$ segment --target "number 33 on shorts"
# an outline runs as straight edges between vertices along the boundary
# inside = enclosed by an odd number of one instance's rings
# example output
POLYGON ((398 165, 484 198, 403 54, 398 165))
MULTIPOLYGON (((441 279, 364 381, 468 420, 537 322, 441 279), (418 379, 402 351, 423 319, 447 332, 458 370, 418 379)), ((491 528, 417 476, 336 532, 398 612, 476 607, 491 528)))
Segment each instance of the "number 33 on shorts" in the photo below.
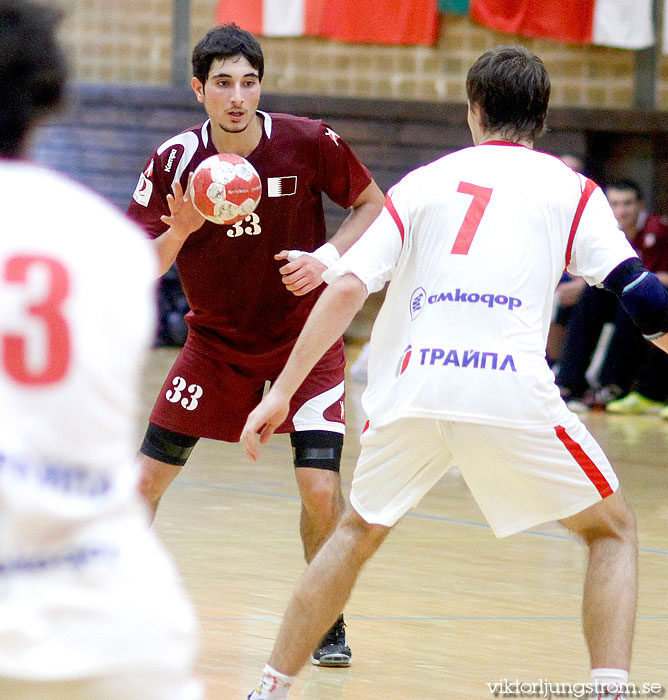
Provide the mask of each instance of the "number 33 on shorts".
POLYGON ((202 387, 197 384, 188 384, 184 378, 179 376, 175 376, 172 381, 173 389, 168 390, 165 395, 166 399, 173 403, 180 403, 182 407, 187 410, 192 411, 196 409, 198 405, 198 401, 201 397, 203 393, 202 387))

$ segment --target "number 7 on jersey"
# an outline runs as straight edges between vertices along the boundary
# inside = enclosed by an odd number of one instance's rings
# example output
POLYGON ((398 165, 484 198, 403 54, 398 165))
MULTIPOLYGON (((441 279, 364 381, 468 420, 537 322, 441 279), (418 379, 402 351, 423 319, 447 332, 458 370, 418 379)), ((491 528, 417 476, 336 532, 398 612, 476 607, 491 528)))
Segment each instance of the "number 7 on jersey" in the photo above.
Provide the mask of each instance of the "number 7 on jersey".
POLYGON ((492 189, 465 182, 460 182, 457 191, 461 193, 474 196, 473 197, 460 228, 455 239, 451 250, 451 254, 467 255, 486 208, 488 206, 492 193, 492 189))

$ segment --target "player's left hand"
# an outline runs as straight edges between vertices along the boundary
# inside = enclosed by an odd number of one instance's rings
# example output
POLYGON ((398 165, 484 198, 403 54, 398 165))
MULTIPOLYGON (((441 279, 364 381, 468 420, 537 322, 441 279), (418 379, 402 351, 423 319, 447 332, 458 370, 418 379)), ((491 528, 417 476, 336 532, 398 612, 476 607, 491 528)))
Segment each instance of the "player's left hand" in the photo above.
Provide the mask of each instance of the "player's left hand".
POLYGON ((284 250, 273 257, 277 260, 288 260, 288 264, 279 267, 279 272, 282 276, 282 281, 295 296, 305 295, 322 284, 322 274, 328 267, 310 254, 305 252, 293 259, 293 253, 302 251, 292 251, 284 250))
POLYGON ((273 387, 257 407, 250 413, 241 434, 240 440, 249 458, 255 461, 259 455, 259 444, 266 444, 273 433, 286 420, 289 410, 289 398, 284 396, 273 387))

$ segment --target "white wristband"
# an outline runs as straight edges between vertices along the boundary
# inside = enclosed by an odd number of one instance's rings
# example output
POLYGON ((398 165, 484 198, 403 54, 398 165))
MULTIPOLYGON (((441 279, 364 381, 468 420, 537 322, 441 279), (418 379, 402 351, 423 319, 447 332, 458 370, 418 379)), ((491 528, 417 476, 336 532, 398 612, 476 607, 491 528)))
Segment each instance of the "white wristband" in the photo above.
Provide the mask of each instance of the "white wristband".
POLYGON ((291 262, 305 254, 310 255, 329 268, 340 258, 340 254, 334 245, 330 243, 325 243, 313 252, 309 252, 298 250, 292 250, 288 251, 288 261, 291 262))

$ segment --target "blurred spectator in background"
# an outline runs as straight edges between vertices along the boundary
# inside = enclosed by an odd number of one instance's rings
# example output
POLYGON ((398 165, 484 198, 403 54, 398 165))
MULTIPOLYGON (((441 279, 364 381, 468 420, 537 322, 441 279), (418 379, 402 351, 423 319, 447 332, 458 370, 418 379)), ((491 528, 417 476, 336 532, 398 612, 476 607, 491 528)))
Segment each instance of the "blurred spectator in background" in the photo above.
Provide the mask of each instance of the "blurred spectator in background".
MULTIPOLYGON (((571 409, 585 411, 592 407, 603 406, 625 395, 629 390, 649 352, 649 346, 614 295, 600 288, 586 286, 572 309, 557 375, 557 383, 564 398, 571 409), (590 386, 586 375, 605 323, 612 323, 614 328, 596 381, 590 386)), ((668 286, 668 227, 663 219, 655 214, 647 214, 643 209, 643 196, 639 185, 631 179, 622 179, 608 184, 606 194, 619 225, 646 267, 657 274, 663 284, 668 286)))
POLYGON ((578 154, 573 153, 569 152, 564 152, 558 156, 561 160, 574 170, 582 174, 586 174, 586 169, 584 157, 578 154))

